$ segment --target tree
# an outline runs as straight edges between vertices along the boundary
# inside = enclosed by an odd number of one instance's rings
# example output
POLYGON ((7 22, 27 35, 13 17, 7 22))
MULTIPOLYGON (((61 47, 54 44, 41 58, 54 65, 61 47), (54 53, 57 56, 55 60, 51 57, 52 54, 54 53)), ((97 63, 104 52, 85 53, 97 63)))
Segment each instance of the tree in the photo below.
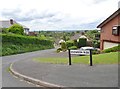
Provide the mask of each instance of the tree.
POLYGON ((12 26, 8 28, 8 31, 12 33, 19 34, 23 35, 24 33, 24 29, 21 25, 17 24, 13 24, 12 26))

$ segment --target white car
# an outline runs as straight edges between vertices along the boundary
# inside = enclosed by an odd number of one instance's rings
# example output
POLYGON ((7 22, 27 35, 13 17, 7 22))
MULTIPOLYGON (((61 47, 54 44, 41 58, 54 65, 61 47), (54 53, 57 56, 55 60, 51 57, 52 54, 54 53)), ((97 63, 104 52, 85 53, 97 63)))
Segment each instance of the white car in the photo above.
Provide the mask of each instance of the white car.
POLYGON ((81 47, 80 50, 81 54, 80 52, 80 55, 90 55, 90 50, 94 50, 94 48, 92 47, 81 47))

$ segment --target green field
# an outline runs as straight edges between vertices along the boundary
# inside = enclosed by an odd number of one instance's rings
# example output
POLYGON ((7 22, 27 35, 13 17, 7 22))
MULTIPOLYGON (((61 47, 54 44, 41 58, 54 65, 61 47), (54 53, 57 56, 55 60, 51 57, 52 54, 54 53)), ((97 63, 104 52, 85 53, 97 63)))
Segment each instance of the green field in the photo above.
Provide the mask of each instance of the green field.
MULTIPOLYGON (((112 53, 107 53, 95 55, 93 55, 93 64, 117 64, 118 62, 118 55, 120 55, 120 51, 119 53, 117 52, 110 52, 112 53)), ((36 58, 32 60, 42 63, 46 63, 61 64, 67 64, 68 62, 68 58, 56 58, 52 57, 54 58, 36 58)), ((77 57, 72 57, 72 63, 79 64, 89 64, 89 56, 75 56, 77 57)))

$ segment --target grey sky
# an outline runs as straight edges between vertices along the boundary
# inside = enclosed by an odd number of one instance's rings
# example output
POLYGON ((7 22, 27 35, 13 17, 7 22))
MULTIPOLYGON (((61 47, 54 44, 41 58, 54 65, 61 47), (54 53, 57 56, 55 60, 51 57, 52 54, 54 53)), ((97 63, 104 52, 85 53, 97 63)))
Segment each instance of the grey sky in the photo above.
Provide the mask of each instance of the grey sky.
POLYGON ((27 26, 33 31, 36 30, 51 30, 63 29, 68 30, 73 29, 71 30, 88 29, 95 29, 98 24, 100 23, 114 12, 118 9, 118 1, 120 0, 16 0, 18 1, 14 0, 3 0, 1 4, 0 2, 0 20, 8 20, 12 18, 18 22, 27 26), (15 2, 17 3, 13 3, 14 2, 15 2))

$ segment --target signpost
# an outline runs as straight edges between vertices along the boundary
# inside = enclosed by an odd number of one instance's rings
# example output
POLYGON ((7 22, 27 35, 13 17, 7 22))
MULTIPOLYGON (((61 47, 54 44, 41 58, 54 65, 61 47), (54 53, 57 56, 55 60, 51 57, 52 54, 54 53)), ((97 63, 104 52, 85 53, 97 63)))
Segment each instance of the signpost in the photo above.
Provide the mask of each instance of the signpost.
POLYGON ((69 59, 69 65, 71 65, 71 56, 70 49, 68 49, 69 59))
POLYGON ((90 66, 94 65, 92 63, 92 50, 88 50, 90 51, 90 66))
POLYGON ((84 53, 83 50, 72 50, 68 49, 69 61, 69 65, 73 64, 71 62, 71 55, 74 55, 72 54, 77 55, 90 55, 90 66, 94 65, 92 63, 92 49, 88 50, 84 50, 84 53))

